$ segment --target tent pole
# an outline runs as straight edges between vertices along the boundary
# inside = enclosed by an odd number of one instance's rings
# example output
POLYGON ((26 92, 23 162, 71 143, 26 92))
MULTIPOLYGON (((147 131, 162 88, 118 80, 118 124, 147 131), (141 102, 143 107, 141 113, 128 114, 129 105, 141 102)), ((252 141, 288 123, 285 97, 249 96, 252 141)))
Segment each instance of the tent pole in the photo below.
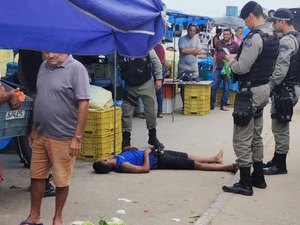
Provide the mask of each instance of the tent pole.
POLYGON ((113 152, 114 156, 116 155, 116 93, 117 87, 116 89, 117 81, 116 83, 117 77, 117 51, 115 51, 114 54, 114 76, 113 83, 114 89, 113 87, 114 93, 114 97, 113 95, 114 101, 114 143, 113 150, 114 148, 113 152))
POLYGON ((172 76, 173 80, 172 81, 173 85, 172 83, 172 88, 174 95, 174 97, 172 99, 172 122, 174 122, 174 114, 176 100, 175 102, 176 95, 177 93, 176 94, 175 79, 175 65, 176 67, 175 58, 175 54, 176 48, 175 50, 176 44, 175 45, 176 40, 175 31, 176 20, 176 16, 174 16, 173 34, 173 49, 174 47, 173 56, 173 61, 172 76))

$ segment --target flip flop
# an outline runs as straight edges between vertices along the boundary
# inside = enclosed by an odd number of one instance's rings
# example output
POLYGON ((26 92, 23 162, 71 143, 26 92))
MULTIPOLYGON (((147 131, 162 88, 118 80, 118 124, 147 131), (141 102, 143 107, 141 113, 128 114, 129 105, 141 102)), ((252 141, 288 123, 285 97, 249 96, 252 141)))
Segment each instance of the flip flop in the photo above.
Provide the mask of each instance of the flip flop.
POLYGON ((43 225, 43 223, 35 223, 31 221, 23 221, 18 225, 43 225))

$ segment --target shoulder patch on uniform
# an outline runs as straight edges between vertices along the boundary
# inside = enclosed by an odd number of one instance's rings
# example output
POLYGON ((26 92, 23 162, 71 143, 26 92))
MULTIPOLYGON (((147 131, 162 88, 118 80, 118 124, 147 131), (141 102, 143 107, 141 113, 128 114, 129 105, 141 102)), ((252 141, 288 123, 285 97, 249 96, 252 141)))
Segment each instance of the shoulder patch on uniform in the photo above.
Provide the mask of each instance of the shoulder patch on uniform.
POLYGON ((282 53, 283 53, 288 50, 288 46, 284 44, 281 44, 279 47, 279 52, 282 53))
POLYGON ((252 40, 250 39, 246 39, 244 43, 244 46, 242 47, 246 48, 250 48, 252 45, 252 40))

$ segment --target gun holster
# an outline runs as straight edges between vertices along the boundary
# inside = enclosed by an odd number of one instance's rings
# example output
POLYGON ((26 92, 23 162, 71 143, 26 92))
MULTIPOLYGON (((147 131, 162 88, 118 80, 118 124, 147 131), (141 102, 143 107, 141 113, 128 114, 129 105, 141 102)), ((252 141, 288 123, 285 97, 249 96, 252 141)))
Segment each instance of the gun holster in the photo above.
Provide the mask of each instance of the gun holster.
POLYGON ((131 94, 125 89, 124 91, 124 95, 123 97, 125 101, 127 101, 131 105, 135 107, 139 106, 138 105, 138 97, 135 96, 131 94))
POLYGON ((249 90, 245 91, 239 91, 237 92, 235 101, 234 106, 234 111, 232 114, 234 122, 234 124, 238 125, 239 126, 245 126, 249 123, 253 116, 252 99, 252 92, 249 90))
POLYGON ((274 101, 276 113, 275 112, 275 117, 279 123, 286 123, 291 121, 293 113, 293 103, 292 99, 290 95, 290 90, 284 88, 279 92, 274 94, 274 101))

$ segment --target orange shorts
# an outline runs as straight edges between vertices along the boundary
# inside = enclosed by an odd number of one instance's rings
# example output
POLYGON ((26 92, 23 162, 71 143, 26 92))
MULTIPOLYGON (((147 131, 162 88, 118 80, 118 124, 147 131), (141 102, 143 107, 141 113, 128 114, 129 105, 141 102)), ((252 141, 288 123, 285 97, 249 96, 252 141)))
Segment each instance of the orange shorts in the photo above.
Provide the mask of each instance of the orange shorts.
POLYGON ((54 184, 58 187, 64 187, 69 186, 71 182, 71 178, 76 157, 71 157, 69 154, 69 148, 71 140, 65 141, 56 140, 43 136, 37 133, 33 140, 32 147, 32 154, 30 172, 31 178, 36 179, 44 179, 48 178, 50 169, 51 168, 53 175, 53 180, 54 184))

